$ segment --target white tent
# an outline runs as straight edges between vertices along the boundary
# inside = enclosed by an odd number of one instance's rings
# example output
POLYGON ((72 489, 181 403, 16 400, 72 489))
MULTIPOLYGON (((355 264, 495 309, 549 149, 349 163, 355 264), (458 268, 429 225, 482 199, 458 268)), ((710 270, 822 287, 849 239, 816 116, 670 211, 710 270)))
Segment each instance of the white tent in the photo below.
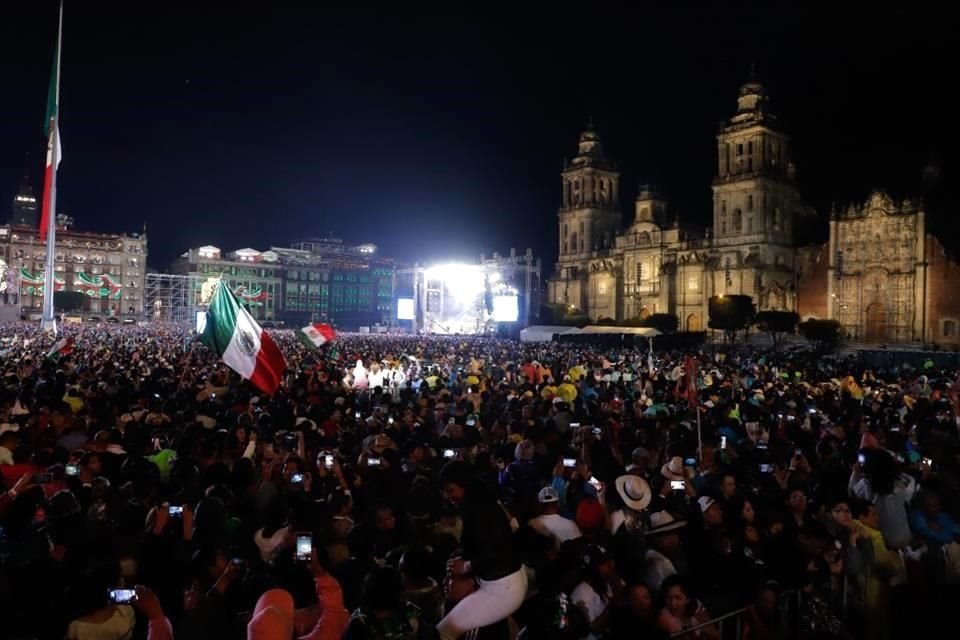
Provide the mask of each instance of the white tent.
POLYGON ((565 326, 535 325, 522 329, 520 333, 520 338, 521 342, 548 342, 552 341, 554 334, 568 334, 577 333, 580 331, 577 327, 565 326))
POLYGON ((646 338, 658 336, 662 334, 658 330, 651 328, 591 325, 578 330, 582 334, 605 334, 628 335, 637 335, 646 338))

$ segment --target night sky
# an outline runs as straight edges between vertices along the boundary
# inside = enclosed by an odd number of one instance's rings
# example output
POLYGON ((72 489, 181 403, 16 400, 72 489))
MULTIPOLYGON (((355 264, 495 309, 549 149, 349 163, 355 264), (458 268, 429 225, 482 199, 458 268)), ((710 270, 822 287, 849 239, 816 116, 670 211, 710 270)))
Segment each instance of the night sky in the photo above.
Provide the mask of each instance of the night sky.
MULTIPOLYGON (((93 3, 68 0, 65 17, 61 125, 64 151, 57 208, 73 216, 79 230, 138 231, 147 223, 151 267, 160 270, 187 247, 212 244, 225 248, 285 246, 297 236, 332 234, 351 242, 375 242, 385 254, 404 259, 478 258, 479 253, 531 247, 549 265, 556 259, 556 210, 560 200, 559 174, 590 114, 614 159, 623 169, 624 210, 630 211, 638 182, 653 182, 666 192, 686 223, 708 225, 717 125, 733 113, 738 88, 754 63, 793 139, 802 192, 825 220, 831 202, 861 199, 876 185, 896 195, 919 195, 924 166, 935 166, 934 216, 943 228, 957 213, 957 37, 944 16, 879 11, 854 18, 808 13, 700 12, 619 12, 590 3, 568 13, 546 5, 529 13, 506 5, 488 13, 450 13, 404 3, 365 13, 283 2, 198 9, 187 3, 93 3)), ((38 189, 45 150, 43 118, 56 21, 54 0, 33 0, 0 10, 0 71, 3 83, 0 129, 0 220, 4 220, 24 170, 38 189)))

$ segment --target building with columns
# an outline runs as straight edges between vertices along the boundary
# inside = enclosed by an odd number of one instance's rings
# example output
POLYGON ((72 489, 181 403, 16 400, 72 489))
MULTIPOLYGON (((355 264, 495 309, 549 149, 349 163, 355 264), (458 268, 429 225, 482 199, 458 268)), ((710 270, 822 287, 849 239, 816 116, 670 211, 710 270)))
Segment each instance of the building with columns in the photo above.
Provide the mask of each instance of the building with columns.
POLYGON ((633 222, 625 229, 618 204, 620 175, 591 125, 580 137, 578 153, 562 172, 562 202, 559 214, 559 259, 548 292, 548 300, 581 309, 593 319, 604 317, 621 320, 657 313, 677 314, 682 330, 697 331, 706 327, 708 298, 718 294, 745 294, 754 297, 760 309, 795 309, 796 274, 793 232, 797 223, 812 213, 796 191, 789 139, 770 109, 767 92, 761 84, 752 80, 740 88, 735 115, 719 130, 717 171, 713 186, 713 230, 702 231, 686 228, 671 214, 669 202, 650 186, 641 187, 635 202, 633 222))
POLYGON ((877 191, 866 202, 831 212, 827 245, 797 247, 796 236, 800 225, 822 224, 797 190, 790 139, 772 110, 766 88, 754 79, 740 87, 735 114, 718 131, 716 176, 713 181, 712 224, 706 231, 684 227, 671 211, 670 203, 651 186, 642 186, 635 201, 632 221, 626 226, 619 206, 620 176, 591 123, 580 137, 577 154, 562 171, 562 202, 558 213, 559 258, 548 286, 548 300, 581 310, 592 319, 609 318, 620 321, 664 312, 678 316, 681 330, 701 331, 707 326, 709 297, 721 294, 751 295, 759 310, 793 310, 806 317, 839 319, 845 336, 854 341, 935 344, 960 348, 960 268, 929 230, 921 201, 896 201, 877 191))

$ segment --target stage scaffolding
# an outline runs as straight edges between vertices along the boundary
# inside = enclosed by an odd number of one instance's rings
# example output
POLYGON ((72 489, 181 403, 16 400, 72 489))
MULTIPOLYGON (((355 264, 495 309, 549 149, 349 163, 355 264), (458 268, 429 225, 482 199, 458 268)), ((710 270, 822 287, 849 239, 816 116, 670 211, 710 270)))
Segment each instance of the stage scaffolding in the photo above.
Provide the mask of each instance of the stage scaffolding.
POLYGON ((205 308, 199 306, 202 278, 197 275, 180 275, 156 273, 147 273, 145 277, 145 313, 149 322, 195 325, 196 311, 205 308))

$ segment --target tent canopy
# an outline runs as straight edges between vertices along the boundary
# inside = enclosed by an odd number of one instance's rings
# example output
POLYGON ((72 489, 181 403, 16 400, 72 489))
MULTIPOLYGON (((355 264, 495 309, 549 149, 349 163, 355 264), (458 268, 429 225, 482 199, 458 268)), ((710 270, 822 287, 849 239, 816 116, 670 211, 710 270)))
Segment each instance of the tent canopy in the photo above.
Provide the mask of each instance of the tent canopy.
POLYGON ((644 327, 626 327, 610 326, 590 325, 579 330, 579 334, 607 334, 630 335, 635 335, 647 338, 654 337, 662 334, 655 329, 644 327))
POLYGON ((550 342, 555 334, 566 334, 577 333, 580 331, 577 327, 567 326, 537 325, 532 325, 521 330, 520 335, 521 342, 550 342))

